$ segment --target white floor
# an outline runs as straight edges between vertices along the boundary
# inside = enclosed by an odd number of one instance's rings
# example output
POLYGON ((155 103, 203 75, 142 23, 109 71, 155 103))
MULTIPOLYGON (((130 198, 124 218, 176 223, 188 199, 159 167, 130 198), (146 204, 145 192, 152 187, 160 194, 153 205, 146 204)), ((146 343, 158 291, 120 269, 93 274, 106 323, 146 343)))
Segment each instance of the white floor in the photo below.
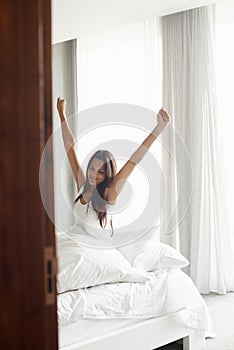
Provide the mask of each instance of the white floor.
MULTIPOLYGON (((228 293, 225 295, 216 295, 218 294, 203 295, 204 298, 208 306, 213 323, 214 327, 214 332, 216 335, 216 337, 211 339, 206 339, 205 346, 203 350, 234 350, 234 293, 228 293)), ((176 344, 171 344, 160 348, 162 350, 182 350, 182 345, 176 344)))
POLYGON ((226 295, 222 295, 212 294, 203 296, 207 304, 213 321, 215 335, 217 336, 213 339, 207 339, 205 345, 204 350, 234 350, 234 293, 227 293, 226 295))

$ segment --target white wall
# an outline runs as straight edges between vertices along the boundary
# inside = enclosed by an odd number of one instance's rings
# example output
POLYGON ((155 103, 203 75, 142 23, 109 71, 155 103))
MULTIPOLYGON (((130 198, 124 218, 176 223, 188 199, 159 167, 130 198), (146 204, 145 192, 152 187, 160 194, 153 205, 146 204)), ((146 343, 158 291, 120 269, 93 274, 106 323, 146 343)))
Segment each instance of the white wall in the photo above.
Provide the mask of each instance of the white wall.
MULTIPOLYGON (((72 207, 75 195, 75 184, 65 151, 62 139, 59 116, 58 116, 56 108, 56 102, 58 95, 67 99, 67 116, 69 117, 77 111, 77 100, 76 77, 76 44, 73 40, 53 45, 52 52, 53 62, 52 66, 53 80, 53 133, 52 137, 54 152, 54 177, 55 221, 56 231, 64 231, 73 225, 73 218, 72 207)), ((75 118, 69 119, 69 124, 74 134, 75 128, 75 118)))

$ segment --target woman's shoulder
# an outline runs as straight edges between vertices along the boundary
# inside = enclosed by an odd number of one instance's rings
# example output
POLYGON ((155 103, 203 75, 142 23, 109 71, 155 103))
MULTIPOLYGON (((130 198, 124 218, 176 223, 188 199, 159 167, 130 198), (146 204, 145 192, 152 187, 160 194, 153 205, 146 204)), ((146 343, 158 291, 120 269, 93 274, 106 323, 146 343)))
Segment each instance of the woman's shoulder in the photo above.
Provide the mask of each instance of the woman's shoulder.
POLYGON ((114 202, 110 202, 108 199, 108 197, 109 189, 111 188, 107 187, 106 187, 103 194, 103 198, 106 202, 106 205, 109 207, 111 207, 115 205, 116 203, 116 199, 114 202))

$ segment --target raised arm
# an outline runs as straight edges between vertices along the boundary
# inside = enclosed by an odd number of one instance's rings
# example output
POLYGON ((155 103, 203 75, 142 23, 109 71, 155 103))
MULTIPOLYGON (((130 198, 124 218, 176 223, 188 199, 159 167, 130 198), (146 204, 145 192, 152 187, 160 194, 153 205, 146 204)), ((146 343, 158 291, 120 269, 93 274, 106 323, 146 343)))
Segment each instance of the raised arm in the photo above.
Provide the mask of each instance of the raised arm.
POLYGON ((170 119, 168 114, 163 108, 158 112, 157 118, 158 124, 133 154, 130 158, 120 170, 116 175, 109 188, 106 189, 105 195, 105 199, 110 203, 114 203, 122 189, 127 179, 132 172, 135 167, 143 158, 145 154, 146 154, 150 147, 157 138, 161 132, 165 129, 168 124, 170 119))
POLYGON ((74 177, 77 184, 78 191, 79 191, 86 181, 86 179, 83 171, 78 160, 76 151, 75 146, 75 140, 73 136, 67 121, 65 110, 66 110, 66 101, 58 96, 57 103, 57 108, 61 123, 62 133, 63 140, 65 148, 74 177))

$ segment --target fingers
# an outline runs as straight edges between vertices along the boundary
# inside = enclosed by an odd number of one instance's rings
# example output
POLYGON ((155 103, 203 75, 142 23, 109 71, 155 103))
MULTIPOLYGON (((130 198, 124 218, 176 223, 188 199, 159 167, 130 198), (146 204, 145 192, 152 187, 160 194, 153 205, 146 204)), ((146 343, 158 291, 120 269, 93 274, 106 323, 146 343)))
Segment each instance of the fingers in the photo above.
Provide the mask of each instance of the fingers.
POLYGON ((169 121, 170 119, 168 112, 162 107, 159 112, 159 113, 165 121, 169 121))
POLYGON ((58 97, 57 100, 57 109, 60 116, 62 115, 63 117, 65 114, 66 104, 66 100, 61 98, 62 97, 58 97))
POLYGON ((61 102, 65 102, 65 99, 64 99, 59 96, 57 99, 57 103, 61 102))

